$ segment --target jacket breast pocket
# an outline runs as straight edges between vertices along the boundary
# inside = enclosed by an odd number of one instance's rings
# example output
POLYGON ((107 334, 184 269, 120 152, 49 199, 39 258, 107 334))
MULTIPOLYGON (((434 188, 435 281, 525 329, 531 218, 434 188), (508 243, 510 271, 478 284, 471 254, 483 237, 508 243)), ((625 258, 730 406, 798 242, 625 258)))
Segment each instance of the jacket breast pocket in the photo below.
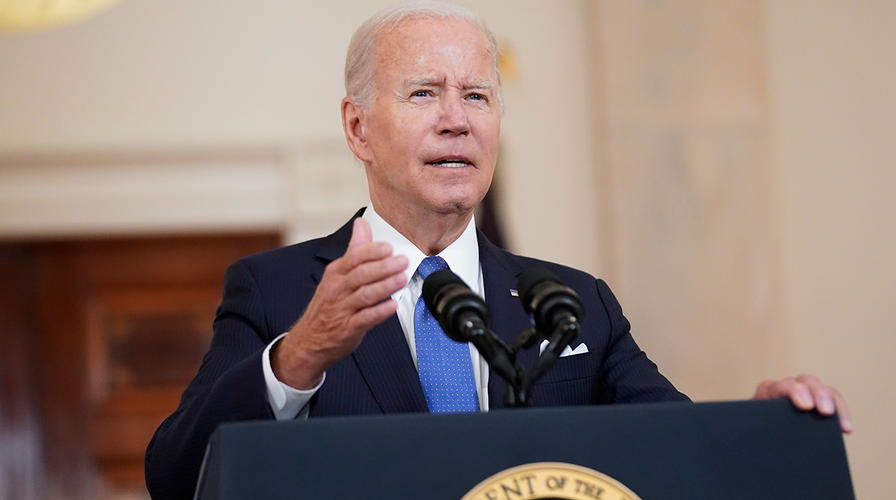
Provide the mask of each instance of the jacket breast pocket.
POLYGON ((584 379, 591 378, 596 378, 598 374, 598 358, 592 351, 587 353, 570 355, 559 358, 553 367, 546 372, 533 386, 558 382, 584 379))

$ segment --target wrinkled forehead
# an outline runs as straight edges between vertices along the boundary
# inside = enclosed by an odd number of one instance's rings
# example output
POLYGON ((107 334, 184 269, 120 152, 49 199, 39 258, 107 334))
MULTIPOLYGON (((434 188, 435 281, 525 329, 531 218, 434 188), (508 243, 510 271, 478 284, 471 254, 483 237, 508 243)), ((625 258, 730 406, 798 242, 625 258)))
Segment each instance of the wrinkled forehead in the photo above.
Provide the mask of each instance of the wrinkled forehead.
POLYGON ((461 19, 412 17, 402 20, 389 30, 382 33, 377 37, 374 47, 374 63, 377 70, 388 68, 410 67, 425 61, 433 56, 463 53, 468 56, 480 56, 487 62, 491 73, 493 57, 491 44, 478 25, 471 21, 461 19))

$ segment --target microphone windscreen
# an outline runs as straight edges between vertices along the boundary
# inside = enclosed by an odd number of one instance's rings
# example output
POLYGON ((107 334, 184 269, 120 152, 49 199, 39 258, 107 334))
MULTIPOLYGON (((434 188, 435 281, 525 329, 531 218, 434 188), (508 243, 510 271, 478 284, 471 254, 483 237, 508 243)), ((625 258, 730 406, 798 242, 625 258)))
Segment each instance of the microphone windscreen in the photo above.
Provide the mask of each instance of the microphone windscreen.
POLYGON ((436 314, 436 303, 441 292, 446 287, 453 284, 461 285, 466 288, 464 281, 449 269, 441 269, 430 274, 424 281, 422 289, 422 294, 425 303, 431 313, 436 314))
POLYGON ((538 285, 543 282, 550 281, 558 284, 562 284, 559 278, 552 272, 544 268, 536 267, 525 269, 521 274, 518 280, 518 290, 524 306, 527 312, 532 313, 532 309, 533 295, 538 285))

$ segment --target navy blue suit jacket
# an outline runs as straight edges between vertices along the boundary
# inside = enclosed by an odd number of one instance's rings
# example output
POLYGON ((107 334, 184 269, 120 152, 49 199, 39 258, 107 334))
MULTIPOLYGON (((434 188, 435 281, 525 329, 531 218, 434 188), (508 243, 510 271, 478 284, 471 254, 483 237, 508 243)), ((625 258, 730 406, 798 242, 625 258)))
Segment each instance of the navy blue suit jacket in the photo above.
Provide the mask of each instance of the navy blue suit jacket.
MULTIPOLYGON (((327 264, 343 255, 351 238, 351 221, 330 236, 246 257, 232 264, 226 271, 223 300, 216 315, 212 344, 195 379, 185 391, 178 409, 159 427, 146 452, 146 484, 154 499, 192 498, 207 440, 220 422, 274 418, 267 399, 261 356, 264 347, 298 320, 312 296, 327 264)), ((516 256, 493 245, 480 233, 478 237, 486 301, 491 309, 493 331, 508 344, 531 323, 518 298, 510 295, 523 268, 538 266, 550 269, 581 296, 586 309, 582 332, 573 344, 585 343, 589 352, 561 358, 554 368, 532 386, 531 406, 551 406, 688 400, 665 379, 632 339, 620 306, 605 283, 579 271, 559 265, 516 256)), ((415 366, 397 316, 393 316, 367 332, 356 351, 328 368, 325 383, 310 402, 310 417, 428 411, 415 366)), ((492 372, 489 377, 489 404, 492 411, 503 408, 504 381, 492 372)), ((523 367, 530 368, 538 354, 537 348, 522 352, 516 357, 523 367)))

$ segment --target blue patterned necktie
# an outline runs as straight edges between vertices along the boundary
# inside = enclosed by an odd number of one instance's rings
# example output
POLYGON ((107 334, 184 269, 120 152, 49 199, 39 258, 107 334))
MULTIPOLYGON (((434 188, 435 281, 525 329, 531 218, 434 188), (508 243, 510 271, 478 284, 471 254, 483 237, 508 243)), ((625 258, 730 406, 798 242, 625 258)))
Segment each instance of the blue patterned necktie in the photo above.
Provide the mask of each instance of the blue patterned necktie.
MULTIPOLYGON (((427 307, 421 294, 415 306, 414 319, 415 339, 419 376, 428 407, 432 413, 477 412, 479 407, 469 348, 468 344, 451 340, 443 331, 437 321, 427 307)), ((434 271, 448 268, 447 263, 440 257, 426 257, 418 267, 417 272, 424 281, 434 271)))

